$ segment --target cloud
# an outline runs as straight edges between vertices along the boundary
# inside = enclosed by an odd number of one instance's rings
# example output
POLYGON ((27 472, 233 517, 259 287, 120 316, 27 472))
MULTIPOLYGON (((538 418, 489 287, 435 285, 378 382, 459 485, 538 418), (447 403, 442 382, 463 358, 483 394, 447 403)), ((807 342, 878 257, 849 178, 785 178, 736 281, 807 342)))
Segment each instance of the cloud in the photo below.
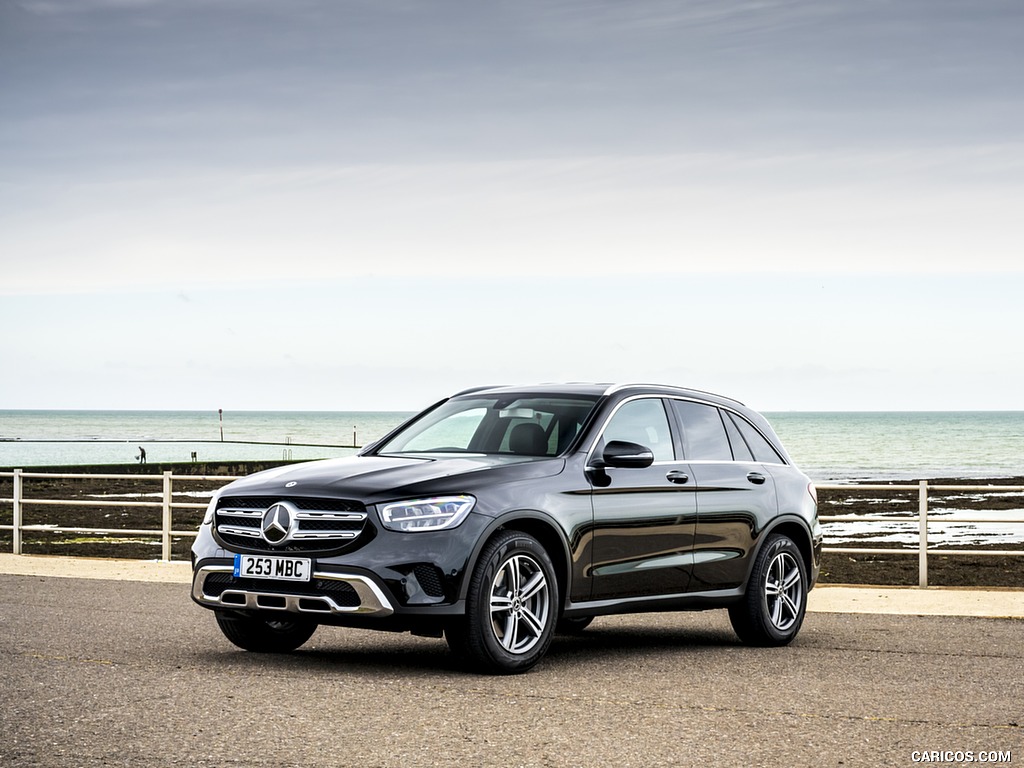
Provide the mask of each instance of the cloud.
POLYGON ((140 2, 38 0, 22 7, 75 18, 1 27, 16 45, 0 49, 0 78, 10 84, 0 139, 0 255, 5 269, 0 294, 145 288, 174 278, 183 286, 370 275, 563 275, 828 270, 838 273, 1018 271, 1023 236, 1014 205, 1024 184, 1020 105, 1009 73, 1019 70, 1020 50, 1008 44, 1003 5, 984 2, 967 17, 951 3, 851 4, 778 1, 447 3, 140 2))
POLYGON ((47 16, 51 16, 63 14, 75 14, 80 15, 92 13, 98 11, 122 11, 159 6, 166 0, 17 0, 14 5, 30 13, 47 16))
POLYGON ((164 284, 169 276, 185 285, 237 280, 258 282, 297 278, 450 274, 500 278, 505 275, 654 274, 827 271, 840 273, 897 272, 1021 271, 1024 242, 1014 201, 1021 198, 1022 145, 960 149, 765 155, 744 152, 638 156, 596 156, 506 161, 299 167, 238 174, 212 171, 53 186, 45 181, 8 191, 0 249, 6 255, 3 293, 76 291, 164 284))

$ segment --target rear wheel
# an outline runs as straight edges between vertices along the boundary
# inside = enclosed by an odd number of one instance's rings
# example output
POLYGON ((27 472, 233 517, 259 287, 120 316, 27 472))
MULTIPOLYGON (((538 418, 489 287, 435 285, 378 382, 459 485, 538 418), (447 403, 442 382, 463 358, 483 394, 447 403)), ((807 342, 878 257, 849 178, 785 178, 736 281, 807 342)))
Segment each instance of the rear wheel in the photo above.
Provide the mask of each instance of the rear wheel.
POLYGON ((790 643, 799 631, 806 611, 807 589, 806 566, 798 547, 787 536, 776 534, 769 538, 758 553, 744 599, 729 608, 730 620, 735 631, 744 643, 759 646, 780 646, 790 643))
POLYGON ((554 634, 558 588, 550 558, 537 540, 523 532, 509 531, 498 536, 485 547, 471 577, 465 617, 446 628, 446 638, 452 650, 477 670, 494 674, 508 674, 524 672, 533 667, 546 653, 554 634))
POLYGON ((285 653, 293 651, 308 641, 316 630, 318 625, 307 620, 269 620, 253 616, 217 611, 215 615, 219 626, 224 635, 235 645, 247 651, 273 653, 285 653))

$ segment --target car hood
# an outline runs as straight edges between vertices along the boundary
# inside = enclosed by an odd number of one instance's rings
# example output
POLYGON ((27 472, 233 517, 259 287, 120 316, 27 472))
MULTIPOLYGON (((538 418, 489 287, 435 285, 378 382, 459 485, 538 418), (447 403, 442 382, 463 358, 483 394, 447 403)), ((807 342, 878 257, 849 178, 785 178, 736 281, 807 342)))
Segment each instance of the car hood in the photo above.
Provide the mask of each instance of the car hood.
POLYGON ((564 466, 564 459, 542 459, 518 456, 472 455, 455 457, 373 456, 359 456, 301 463, 263 471, 232 482, 221 490, 221 495, 277 495, 358 499, 368 504, 426 494, 471 492, 481 486, 558 474, 564 466))

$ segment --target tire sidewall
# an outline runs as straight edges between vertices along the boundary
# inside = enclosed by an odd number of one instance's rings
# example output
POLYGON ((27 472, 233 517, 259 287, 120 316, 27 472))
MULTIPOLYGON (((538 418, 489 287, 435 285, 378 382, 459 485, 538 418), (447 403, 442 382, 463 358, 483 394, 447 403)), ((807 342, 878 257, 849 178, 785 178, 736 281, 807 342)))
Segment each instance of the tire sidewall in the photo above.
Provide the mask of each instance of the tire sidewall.
POLYGON ((214 613, 219 627, 227 639, 237 646, 245 650, 260 653, 288 653, 298 648, 310 638, 317 628, 316 623, 307 620, 287 618, 275 619, 218 611, 214 613))
POLYGON ((496 539, 485 548, 472 579, 467 607, 467 621, 471 651, 477 656, 476 661, 487 671, 508 674, 523 672, 533 667, 546 653, 553 639, 558 612, 558 589, 553 565, 545 550, 533 537, 521 532, 507 532, 496 539), (529 651, 519 654, 510 653, 501 645, 493 630, 490 615, 491 589, 496 576, 509 560, 518 555, 528 555, 541 569, 547 582, 549 606, 544 628, 538 641, 529 651))
POLYGON ((757 566, 752 576, 752 586, 755 592, 750 597, 756 600, 760 621, 764 632, 773 644, 787 644, 799 633, 806 612, 807 596, 807 578, 806 567, 801 553, 795 543, 786 536, 780 534, 772 537, 764 546, 758 556, 757 566), (783 553, 791 555, 798 567, 800 576, 801 590, 798 616, 793 625, 784 631, 778 629, 772 621, 768 605, 767 582, 771 565, 778 555, 783 553))

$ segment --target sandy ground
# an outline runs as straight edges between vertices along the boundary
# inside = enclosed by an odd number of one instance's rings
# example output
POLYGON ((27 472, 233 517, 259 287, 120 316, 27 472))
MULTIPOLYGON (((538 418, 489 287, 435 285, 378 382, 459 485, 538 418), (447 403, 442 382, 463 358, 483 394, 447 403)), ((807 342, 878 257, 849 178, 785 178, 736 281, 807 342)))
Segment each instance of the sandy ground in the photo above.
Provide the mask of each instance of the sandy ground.
MULTIPOLYGON (((808 607, 810 611, 837 613, 863 613, 909 615, 934 615, 1024 618, 1024 590, 1003 588, 976 589, 960 588, 944 588, 878 587, 821 585, 811 591, 808 607)), ((143 581, 189 584, 191 572, 187 561, 164 562, 100 558, 85 558, 0 554, 0 573, 31 576, 143 581)))

